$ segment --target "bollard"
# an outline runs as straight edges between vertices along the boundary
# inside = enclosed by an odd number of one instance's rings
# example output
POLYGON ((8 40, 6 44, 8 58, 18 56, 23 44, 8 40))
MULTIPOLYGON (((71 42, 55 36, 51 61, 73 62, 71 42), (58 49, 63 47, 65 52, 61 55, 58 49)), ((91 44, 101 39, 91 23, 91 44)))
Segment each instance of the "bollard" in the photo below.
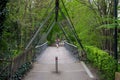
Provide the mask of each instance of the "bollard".
POLYGON ((58 73, 58 57, 55 57, 55 61, 56 73, 58 73))

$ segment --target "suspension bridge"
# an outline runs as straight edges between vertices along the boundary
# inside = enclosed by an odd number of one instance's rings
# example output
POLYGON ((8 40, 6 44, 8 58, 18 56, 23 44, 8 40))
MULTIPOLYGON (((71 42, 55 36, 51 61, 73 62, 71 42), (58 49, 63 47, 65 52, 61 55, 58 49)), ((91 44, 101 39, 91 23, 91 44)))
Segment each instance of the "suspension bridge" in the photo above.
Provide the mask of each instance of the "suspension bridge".
MULTIPOLYGON (((68 13, 64 3, 62 0, 56 0, 55 3, 55 5, 43 21, 31 39, 26 46, 26 47, 22 53, 17 57, 13 59, 7 60, 1 60, 4 61, 7 65, 3 68, 5 69, 1 69, 0 75, 1 75, 0 77, 4 77, 4 80, 97 80, 97 78, 89 69, 86 65, 82 60, 83 60, 86 54, 86 52, 77 34, 73 24, 68 13), (54 25, 56 25, 60 28, 64 35, 67 41, 62 42, 62 45, 57 48, 58 47, 52 46, 48 46, 47 39, 47 38, 53 27, 57 27, 54 25), (73 44, 72 40, 70 40, 69 36, 66 32, 65 30, 66 30, 64 26, 67 26, 67 28, 72 36, 73 36, 75 41, 79 44, 80 49, 74 45, 73 44), (66 24, 62 24, 64 23, 59 18, 60 14, 63 17, 66 22, 66 24), (45 33, 41 35, 42 29, 45 28, 45 33), (64 9, 61 9, 60 4, 59 5, 60 1, 64 9), (56 56, 57 58, 57 66, 56 63, 56 56), (58 71, 56 71, 56 66, 57 68, 58 71), (6 75, 7 73, 7 76, 3 76, 6 75), (47 24, 47 28, 46 26, 47 24)), ((48 9, 51 8, 51 3, 48 8, 48 9)), ((51 2, 52 4, 54 0, 52 0, 51 2)), ((45 12, 48 13, 48 10, 45 12)))
MULTIPOLYGON (((74 52, 75 50, 76 52, 77 48, 78 47, 74 46, 69 45, 71 44, 65 43, 65 46, 62 46, 58 48, 56 47, 48 47, 36 58, 36 62, 32 65, 34 65, 32 70, 24 77, 24 80, 94 80, 96 79, 91 72, 87 67, 84 62, 80 61, 76 56, 78 56, 78 53, 73 52, 69 50, 68 49, 68 48, 72 50, 72 48, 74 52), (58 72, 56 73, 55 57, 57 56, 58 58, 58 72)), ((39 55, 39 50, 38 53, 39 55)))

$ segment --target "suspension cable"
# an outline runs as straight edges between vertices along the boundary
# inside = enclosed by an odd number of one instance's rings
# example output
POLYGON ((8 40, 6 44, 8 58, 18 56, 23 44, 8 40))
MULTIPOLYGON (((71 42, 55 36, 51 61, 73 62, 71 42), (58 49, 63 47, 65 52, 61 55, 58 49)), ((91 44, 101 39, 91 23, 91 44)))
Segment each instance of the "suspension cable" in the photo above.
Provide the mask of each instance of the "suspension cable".
POLYGON ((50 9, 54 0, 51 0, 51 1, 47 8, 46 12, 45 12, 43 17, 42 19, 43 21, 45 16, 46 17, 47 12, 48 14, 49 7, 50 9))
MULTIPOLYGON (((65 6, 64 2, 62 1, 64 0, 61 0, 62 3, 65 10, 70 21, 70 23, 72 26, 74 30, 75 34, 77 34, 77 33, 73 24, 69 14, 66 7, 65 6)), ((78 35, 77 36, 78 38, 78 35)))
POLYGON ((69 14, 68 13, 67 8, 66 8, 64 3, 63 0, 61 0, 61 1, 66 12, 68 17, 67 19, 69 23, 70 24, 72 29, 73 29, 73 33, 74 32, 78 42, 84 51, 85 52, 84 48, 81 43, 78 35, 77 34, 77 33, 71 19, 69 14))
POLYGON ((76 40, 79 44, 83 50, 85 52, 84 48, 78 37, 78 35, 76 35, 75 30, 71 24, 69 23, 71 23, 68 19, 64 14, 60 8, 59 8, 62 15, 68 22, 71 30, 72 30, 72 34, 73 33, 76 40))
POLYGON ((71 42, 71 41, 68 36, 64 29, 62 24, 58 23, 59 26, 65 36, 67 40, 71 42))
MULTIPOLYGON (((44 17, 46 17, 47 12, 48 14, 49 7, 50 9, 54 0, 51 0, 50 4, 49 4, 45 13, 42 19, 44 19, 44 17)), ((50 22, 50 23, 44 31, 46 32, 49 28, 49 27, 53 21, 52 19, 50 22)), ((39 35, 38 37, 40 37, 38 42, 39 45, 41 39, 42 35, 41 34, 41 38, 39 35)))
POLYGON ((49 15, 47 16, 45 20, 38 29, 35 34, 32 38, 27 45, 25 49, 28 49, 31 44, 37 36, 39 32, 41 29, 49 19, 53 12, 54 8, 53 8, 49 15))
POLYGON ((50 32, 53 28, 55 24, 55 20, 49 29, 46 35, 46 38, 50 32))
MULTIPOLYGON (((46 34, 43 38, 43 40, 45 40, 50 32, 53 28, 55 24, 55 20, 50 27, 49 28, 49 29, 46 34)), ((41 40, 40 38, 38 45, 39 44, 41 40)))
MULTIPOLYGON (((73 31, 73 27, 72 29, 71 25, 69 25, 69 28, 72 33, 72 35, 73 33, 76 40, 77 40, 77 39, 74 32, 73 31)), ((69 22, 64 14, 60 8, 60 11, 62 15, 68 22, 69 24, 69 22)))
MULTIPOLYGON (((54 21, 54 17, 50 20, 50 24, 49 22, 48 27, 47 25, 43 32, 46 32, 47 34, 47 32, 51 26, 54 21)), ((41 35, 37 37, 40 37, 37 45, 39 45, 41 42, 42 37, 46 35, 41 35)), ((42 32, 42 31, 41 30, 41 32, 42 32)))
POLYGON ((54 16, 50 21, 50 22, 46 29, 45 28, 45 32, 48 31, 54 21, 54 17, 55 18, 54 16))
POLYGON ((58 19, 59 7, 59 0, 56 0, 55 3, 55 17, 56 23, 58 19))
MULTIPOLYGON (((43 21, 44 20, 44 16, 45 18, 47 13, 48 13, 49 7, 50 9, 54 0, 50 0, 52 1, 48 4, 47 9, 44 14, 41 20, 43 21)), ((38 38, 38 45, 40 41, 39 41, 41 38, 39 34, 38 36, 39 40, 38 38)), ((45 28, 45 30, 46 30, 46 29, 45 28)))

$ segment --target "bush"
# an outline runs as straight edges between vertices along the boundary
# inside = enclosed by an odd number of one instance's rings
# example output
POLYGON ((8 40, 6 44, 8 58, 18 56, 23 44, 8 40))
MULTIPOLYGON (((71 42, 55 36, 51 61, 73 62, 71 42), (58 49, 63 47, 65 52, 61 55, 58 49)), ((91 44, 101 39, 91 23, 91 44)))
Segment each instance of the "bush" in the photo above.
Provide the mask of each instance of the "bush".
POLYGON ((21 52, 18 50, 11 50, 11 58, 14 58, 20 55, 19 53, 21 52))
POLYGON ((111 55, 110 57, 108 53, 97 48, 92 46, 86 46, 85 48, 87 53, 87 57, 90 62, 94 64, 93 65, 99 69, 103 75, 101 76, 103 76, 103 80, 105 79, 106 80, 114 80, 115 72, 116 68, 115 64, 116 66, 116 61, 115 60, 111 55))
POLYGON ((31 62, 26 62, 28 63, 23 64, 16 72, 12 77, 12 80, 22 80, 22 79, 27 72, 32 68, 32 66, 31 62))

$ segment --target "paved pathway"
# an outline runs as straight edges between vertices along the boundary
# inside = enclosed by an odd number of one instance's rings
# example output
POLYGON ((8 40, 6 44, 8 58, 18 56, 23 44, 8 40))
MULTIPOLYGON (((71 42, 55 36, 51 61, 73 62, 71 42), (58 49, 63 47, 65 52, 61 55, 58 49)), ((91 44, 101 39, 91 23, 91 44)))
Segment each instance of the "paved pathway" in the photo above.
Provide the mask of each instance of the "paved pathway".
POLYGON ((69 51, 68 51, 63 47, 55 48, 57 47, 48 47, 39 57, 38 55, 37 62, 34 63, 34 66, 32 70, 25 76, 24 80, 96 80, 92 78, 94 77, 93 76, 86 66, 83 62, 79 62, 76 58, 71 55, 69 51), (56 55, 58 57, 59 65, 59 73, 55 73, 55 59, 56 55))

